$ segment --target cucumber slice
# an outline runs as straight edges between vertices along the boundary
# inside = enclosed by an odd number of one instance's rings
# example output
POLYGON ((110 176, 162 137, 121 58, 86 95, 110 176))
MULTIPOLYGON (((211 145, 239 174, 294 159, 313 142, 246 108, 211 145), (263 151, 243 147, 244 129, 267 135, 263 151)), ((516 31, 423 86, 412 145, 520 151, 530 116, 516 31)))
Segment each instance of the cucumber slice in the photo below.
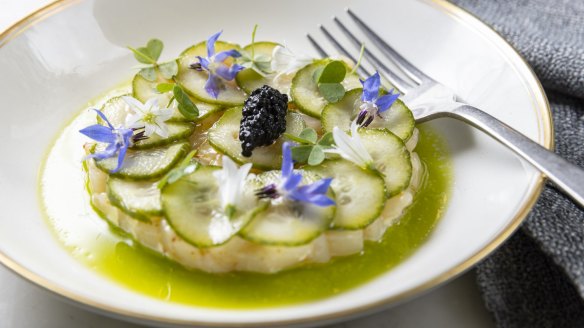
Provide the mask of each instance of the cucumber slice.
MULTIPOLYGON (((207 57, 206 41, 189 48, 184 51, 178 60, 179 71, 175 79, 189 94, 200 100, 208 103, 229 106, 233 106, 242 105, 246 97, 245 92, 238 87, 234 82, 225 81, 225 89, 220 92, 217 99, 208 94, 204 87, 208 77, 208 72, 194 70, 189 67, 192 63, 198 62, 196 56, 207 57)), ((220 41, 216 41, 215 46, 216 53, 217 52, 233 49, 237 49, 241 48, 237 45, 220 41)))
POLYGON ((257 212, 255 197, 249 192, 247 205, 245 209, 238 209, 231 218, 226 215, 221 207, 218 181, 212 174, 220 168, 207 166, 200 168, 191 174, 182 178, 176 182, 165 186, 162 191, 161 196, 162 207, 167 221, 176 233, 184 240, 197 247, 208 247, 217 246, 225 243, 250 221, 257 212))
MULTIPOLYGON (((264 85, 268 85, 275 88, 273 81, 274 74, 263 76, 252 69, 247 68, 239 72, 236 77, 236 81, 239 87, 249 94, 264 85)), ((261 55, 266 57, 271 60, 273 49, 280 44, 272 42, 256 42, 256 43, 245 46, 244 50, 251 54, 251 48, 254 47, 255 56, 261 55)))
MULTIPOLYGON (((335 214, 335 206, 321 207, 308 203, 294 202, 280 199, 273 200, 268 208, 259 212, 247 226, 240 231, 240 235, 245 239, 259 244, 268 245, 295 246, 306 244, 318 237, 323 232, 328 229, 335 214)), ((281 179, 281 171, 270 171, 260 174, 256 179, 255 185, 265 186, 272 183, 279 184, 281 179)), ((303 183, 305 184, 313 182, 321 178, 317 174, 310 172, 303 172, 303 183)))
POLYGON ((328 160, 317 166, 308 166, 303 168, 307 171, 314 172, 323 177, 333 177, 331 187, 335 194, 337 208, 332 224, 333 228, 351 230, 361 229, 367 226, 378 218, 382 211, 386 200, 385 191, 385 183, 383 177, 378 173, 363 169, 348 161, 340 159, 341 160, 328 160))
POLYGON ((360 129, 359 133, 364 146, 372 157, 376 168, 383 176, 386 187, 387 196, 392 197, 408 187, 412 174, 412 166, 409 152, 401 139, 386 129, 360 129))
POLYGON ((107 194, 109 199, 112 204, 119 208, 128 215, 141 221, 150 222, 150 216, 162 216, 162 211, 160 199, 160 190, 157 186, 158 182, 142 181, 130 181, 117 178, 109 177, 107 181, 107 194))
MULTIPOLYGON (((144 102, 153 97, 157 97, 160 106, 167 106, 172 96, 172 92, 163 93, 159 93, 155 87, 160 83, 174 83, 174 81, 164 79, 159 74, 158 81, 148 81, 140 75, 136 74, 132 82, 133 92, 133 97, 142 102, 144 102)), ((206 103, 192 98, 191 99, 197 107, 199 111, 199 117, 193 121, 197 122, 206 118, 211 114, 221 110, 223 107, 219 105, 206 103)), ((169 121, 184 122, 190 122, 190 120, 184 117, 175 106, 173 115, 169 121)))
POLYGON ((172 122, 168 122, 167 125, 169 135, 165 138, 164 138, 156 134, 152 135, 146 139, 135 142, 131 149, 147 149, 166 145, 174 142, 180 140, 185 139, 192 135, 195 129, 194 125, 190 123, 172 122))
MULTIPOLYGON (((241 143, 239 139, 239 134, 240 124, 242 117, 242 111, 241 107, 236 107, 226 111, 220 119, 209 129, 208 136, 209 143, 218 151, 230 157, 235 161, 241 164, 251 162, 256 168, 263 169, 276 169, 280 167, 281 163, 281 156, 282 138, 280 138, 272 145, 254 149, 252 156, 248 158, 241 155, 241 143)), ((287 127, 286 132, 297 136, 305 128, 305 124, 300 114, 291 112, 287 113, 287 127)))
MULTIPOLYGON (((188 137, 194 132, 195 128, 193 124, 184 122, 168 122, 167 125, 169 134, 168 137, 164 138, 156 134, 151 135, 149 138, 136 142, 132 147, 132 149, 146 149, 166 145, 188 137)), ((114 127, 124 125, 127 117, 131 111, 130 107, 120 96, 112 98, 105 103, 101 110, 105 115, 114 127)), ((97 116, 99 124, 106 125, 99 116, 97 116)))
MULTIPOLYGON (((321 112, 328 103, 320 94, 318 87, 314 80, 313 76, 316 70, 326 65, 331 59, 323 59, 308 65, 298 71, 292 81, 291 90, 291 96, 294 102, 300 111, 310 116, 317 118, 321 118, 321 112)), ((344 81, 342 83, 346 90, 352 90, 361 86, 359 78, 356 74, 347 74, 344 81)), ((351 70, 347 65, 347 73, 351 70)))
MULTIPOLYGON (((188 142, 182 142, 167 146, 144 150, 128 150, 123 164, 120 170, 114 174, 110 172, 117 167, 117 156, 101 160, 95 160, 95 163, 98 168, 112 176, 125 179, 140 180, 154 179, 162 176, 166 173, 186 155, 190 148, 188 142)), ((105 145, 99 143, 95 149, 98 151, 104 150, 105 145)))
MULTIPOLYGON (((347 92, 344 98, 337 103, 326 105, 322 113, 322 123, 324 131, 332 131, 335 125, 346 131, 350 130, 350 124, 356 117, 360 111, 359 107, 361 103, 362 88, 358 88, 347 92)), ((406 142, 411 136, 415 126, 415 121, 412 113, 406 105, 402 101, 398 99, 388 110, 377 117, 374 120, 369 126, 369 128, 386 128, 406 142)))

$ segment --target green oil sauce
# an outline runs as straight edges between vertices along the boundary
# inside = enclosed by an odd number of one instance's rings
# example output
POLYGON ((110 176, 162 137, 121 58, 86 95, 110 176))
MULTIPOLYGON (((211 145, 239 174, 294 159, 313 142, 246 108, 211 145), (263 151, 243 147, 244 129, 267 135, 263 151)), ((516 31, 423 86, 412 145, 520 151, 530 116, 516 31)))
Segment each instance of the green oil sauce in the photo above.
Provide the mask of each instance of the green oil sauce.
POLYGON ((364 283, 390 270, 412 254, 428 237, 446 209, 451 179, 451 173, 445 144, 435 132, 423 125, 420 129, 420 141, 416 149, 428 172, 427 179, 405 216, 387 231, 381 242, 366 242, 364 251, 360 254, 336 258, 325 264, 314 264, 274 274, 241 273, 213 274, 189 270, 151 251, 130 242, 105 224, 90 207, 87 193, 81 191, 84 182, 82 177, 71 181, 71 170, 81 171, 80 154, 67 155, 66 151, 77 151, 82 143, 79 139, 68 141, 67 134, 77 136, 79 127, 87 126, 87 122, 76 119, 65 131, 49 154, 41 179, 41 196, 49 222, 59 240, 72 255, 112 281, 134 291, 165 301, 205 307, 242 309, 251 308, 273 307, 317 300, 341 293, 364 283), (58 194, 57 190, 72 190, 68 195, 58 194))
POLYGON ((389 229, 380 243, 367 242, 363 253, 345 257, 336 258, 326 264, 312 265, 275 274, 242 273, 214 274, 188 270, 141 247, 131 246, 123 242, 103 244, 92 265, 96 269, 120 284, 153 297, 175 302, 200 306, 228 308, 248 308, 269 307, 315 300, 337 294, 364 283, 389 270, 414 252, 417 247, 428 237, 446 207, 450 174, 444 158, 445 148, 433 133, 427 129, 422 129, 417 151, 429 172, 425 186, 406 215, 400 222, 389 229))

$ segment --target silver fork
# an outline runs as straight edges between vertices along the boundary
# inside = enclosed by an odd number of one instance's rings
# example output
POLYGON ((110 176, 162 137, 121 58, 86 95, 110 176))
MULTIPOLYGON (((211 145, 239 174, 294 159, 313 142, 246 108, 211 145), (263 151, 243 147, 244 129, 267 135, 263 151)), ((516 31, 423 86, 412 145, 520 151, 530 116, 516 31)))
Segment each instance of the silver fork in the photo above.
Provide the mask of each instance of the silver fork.
MULTIPOLYGON (((461 101, 453 91, 431 78, 408 61, 378 35, 351 10, 347 9, 348 15, 388 60, 392 62, 408 79, 402 78, 369 50, 365 49, 364 58, 386 79, 403 94, 403 100, 412 110, 417 123, 440 117, 449 117, 463 121, 481 130, 512 150, 542 172, 554 183, 577 203, 584 208, 584 170, 543 147, 499 120, 479 109, 461 101)), ((320 28, 324 35, 338 51, 356 62, 355 57, 347 50, 341 44, 322 24, 320 28)), ((338 18, 334 16, 333 20, 347 38, 358 48, 363 44, 338 18)), ((323 49, 311 36, 306 36, 322 57, 329 57, 323 49)), ((367 76, 372 75, 364 68, 360 67, 360 72, 367 76)))

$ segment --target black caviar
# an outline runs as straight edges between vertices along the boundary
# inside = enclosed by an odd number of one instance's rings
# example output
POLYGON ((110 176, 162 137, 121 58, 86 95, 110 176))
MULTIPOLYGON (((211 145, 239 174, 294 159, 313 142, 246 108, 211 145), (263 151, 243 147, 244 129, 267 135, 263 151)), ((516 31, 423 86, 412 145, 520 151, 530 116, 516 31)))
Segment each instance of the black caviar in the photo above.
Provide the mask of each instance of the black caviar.
POLYGON ((239 139, 242 145, 242 155, 249 158, 256 147, 267 146, 273 144, 275 140, 285 132, 286 128, 286 117, 288 105, 288 96, 269 86, 265 85, 260 88, 254 90, 246 100, 243 109, 243 116, 240 124, 239 139))

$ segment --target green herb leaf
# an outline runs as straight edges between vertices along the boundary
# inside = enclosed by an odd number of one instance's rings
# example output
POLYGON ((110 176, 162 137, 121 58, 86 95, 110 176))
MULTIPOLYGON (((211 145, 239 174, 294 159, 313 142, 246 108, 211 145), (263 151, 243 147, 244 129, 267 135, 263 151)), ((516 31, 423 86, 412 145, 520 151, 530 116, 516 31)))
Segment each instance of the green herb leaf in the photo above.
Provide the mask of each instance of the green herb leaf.
POLYGON ((173 61, 168 62, 160 64, 159 64, 158 68, 160 73, 164 78, 169 80, 173 78, 178 72, 178 66, 177 62, 173 60, 173 61))
POLYGON ((300 146, 296 146, 291 148, 292 155, 292 159, 296 162, 301 163, 306 163, 308 160, 314 146, 310 145, 302 145, 300 146))
POLYGON ((333 143, 334 145, 334 140, 332 132, 327 132, 327 133, 323 135, 318 143, 318 145, 319 145, 326 148, 332 147, 333 143))
POLYGON ((146 46, 148 53, 152 59, 156 62, 159 58, 163 49, 163 43, 161 40, 157 39, 152 39, 150 40, 149 40, 146 46))
POLYGON ((344 63, 338 60, 336 60, 328 63, 319 73, 316 80, 319 84, 326 83, 340 83, 344 80, 346 73, 346 67, 344 63))
POLYGON ((159 83, 156 87, 157 91, 161 93, 164 93, 172 91, 175 85, 174 83, 159 83))
POLYGON ((325 158, 325 154, 323 148, 317 145, 312 148, 312 150, 308 158, 307 163, 312 166, 318 165, 323 162, 325 158))
POLYGON ((178 104, 178 109, 181 114, 186 118, 190 120, 196 119, 199 115, 199 111, 197 107, 179 85, 175 85, 173 88, 173 93, 176 100, 178 104))
POLYGON ((318 137, 316 132, 314 129, 310 128, 306 128, 299 134, 299 138, 301 138, 307 141, 312 144, 316 143, 318 137))
POLYGON ((330 103, 335 103, 339 101, 343 98, 345 94, 345 90, 342 84, 338 83, 319 83, 318 86, 320 94, 330 103))
POLYGON ((146 68, 142 68, 139 72, 139 74, 147 80, 150 81, 156 81, 157 77, 156 71, 154 67, 144 67, 146 68))

